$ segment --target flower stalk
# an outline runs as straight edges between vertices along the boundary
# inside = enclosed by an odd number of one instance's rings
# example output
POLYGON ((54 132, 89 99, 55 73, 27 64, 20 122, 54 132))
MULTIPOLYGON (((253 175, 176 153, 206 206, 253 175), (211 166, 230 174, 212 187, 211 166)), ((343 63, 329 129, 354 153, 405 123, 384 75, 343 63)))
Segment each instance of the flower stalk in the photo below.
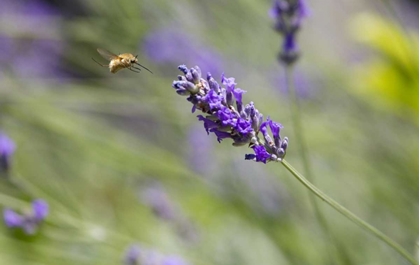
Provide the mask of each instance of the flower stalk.
POLYGON ((281 162, 284 167, 300 182, 307 188, 316 196, 322 200, 333 208, 337 211, 356 224, 372 234, 387 244, 399 253, 412 264, 418 264, 415 258, 407 251, 397 243, 389 237, 371 225, 364 221, 346 208, 328 196, 311 183, 285 160, 283 159, 281 162))
POLYGON ((282 125, 273 121, 268 118, 265 122, 263 117, 251 102, 244 106, 242 102, 242 95, 246 92, 236 87, 235 79, 222 77, 222 86, 208 73, 206 79, 202 78, 199 66, 189 69, 185 65, 181 65, 177 68, 185 75, 179 75, 172 85, 178 95, 187 97, 186 100, 193 104, 192 113, 197 110, 201 111, 204 115, 197 115, 198 119, 204 123, 204 127, 208 134, 213 133, 219 142, 225 139, 233 139, 233 146, 242 146, 247 145, 254 150, 254 154, 249 154, 245 155, 245 159, 263 163, 274 162, 281 162, 285 168, 316 196, 324 201, 347 218, 385 242, 413 264, 417 264, 416 260, 403 248, 383 233, 358 217, 322 192, 293 168, 289 163, 284 160, 288 143, 288 138, 279 136, 282 125))

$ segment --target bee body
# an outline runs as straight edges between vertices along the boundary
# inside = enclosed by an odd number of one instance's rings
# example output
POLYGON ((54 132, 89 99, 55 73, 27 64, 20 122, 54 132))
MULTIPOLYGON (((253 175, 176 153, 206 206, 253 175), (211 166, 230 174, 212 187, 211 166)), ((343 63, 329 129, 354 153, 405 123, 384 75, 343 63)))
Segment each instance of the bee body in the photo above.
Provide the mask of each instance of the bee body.
POLYGON ((129 53, 125 53, 118 55, 116 55, 106 50, 98 48, 97 50, 100 55, 106 59, 110 61, 109 64, 101 64, 97 62, 100 65, 109 67, 111 73, 115 73, 121 70, 126 68, 134 72, 142 71, 141 70, 141 69, 135 66, 137 65, 145 69, 151 73, 152 73, 149 69, 145 67, 138 63, 137 54, 135 57, 133 54, 129 53))

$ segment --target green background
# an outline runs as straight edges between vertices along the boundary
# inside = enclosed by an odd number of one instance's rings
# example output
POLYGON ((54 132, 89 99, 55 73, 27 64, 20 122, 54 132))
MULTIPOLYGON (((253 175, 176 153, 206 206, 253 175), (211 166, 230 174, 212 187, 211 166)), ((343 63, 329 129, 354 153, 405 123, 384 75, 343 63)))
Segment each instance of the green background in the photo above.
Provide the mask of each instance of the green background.
MULTIPOLYGON (((232 147, 228 139, 219 145, 213 135, 208 136, 191 111, 191 104, 175 93, 171 85, 178 75, 177 64, 195 63, 195 56, 171 62, 158 64, 146 55, 144 39, 158 29, 171 28, 178 34, 186 34, 203 49, 210 49, 219 55, 221 70, 229 77, 235 77, 239 87, 247 91, 243 102, 253 101, 261 113, 283 124, 282 136, 289 136, 289 144, 286 159, 301 172, 302 166, 292 126, 290 106, 284 83, 284 70, 276 60, 282 38, 273 31, 268 12, 271 1, 186 1, 85 0, 77 4, 82 11, 64 15, 67 7, 58 5, 62 13, 51 16, 55 30, 35 30, 13 25, 26 16, 19 13, 1 14, 0 34, 30 45, 34 39, 58 40, 64 48, 58 60, 66 77, 21 77, 4 61, 0 81, 0 128, 15 141, 17 146, 10 175, 20 189, 3 178, 0 188, 0 205, 23 211, 33 198, 44 198, 50 205, 50 214, 35 236, 31 236, 0 226, 0 264, 121 264, 126 249, 132 242, 166 255, 180 255, 193 264, 245 265, 250 264, 409 264, 394 251, 319 201, 326 220, 332 237, 326 236, 317 221, 306 189, 278 163, 253 163, 242 158, 253 150, 243 147, 232 147), (91 59, 103 60, 95 50, 99 47, 118 53, 129 52, 139 55, 139 61, 153 71, 153 75, 143 71, 139 74, 124 70, 114 75, 94 63, 91 59), (158 182, 177 214, 178 222, 158 218, 143 199, 143 191, 158 182)), ((304 20, 298 39, 302 53, 293 73, 299 88, 307 92, 300 100, 304 131, 315 184, 334 199, 391 237, 415 256, 418 252, 418 23, 418 16, 408 2, 390 5, 385 1, 309 1, 310 16, 304 20), (401 14, 412 14, 414 21, 409 19, 401 14)), ((26 56, 29 47, 14 56, 26 56)), ((168 39, 166 46, 176 45, 168 39)), ((172 46, 175 51, 186 47, 172 46)))

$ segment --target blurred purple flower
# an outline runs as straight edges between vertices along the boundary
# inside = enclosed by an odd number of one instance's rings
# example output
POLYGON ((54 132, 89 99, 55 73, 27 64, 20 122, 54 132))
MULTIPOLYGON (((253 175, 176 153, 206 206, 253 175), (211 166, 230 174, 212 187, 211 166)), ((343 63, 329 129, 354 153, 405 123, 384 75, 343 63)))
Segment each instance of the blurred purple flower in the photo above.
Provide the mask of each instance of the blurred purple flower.
POLYGON ((294 62, 298 57, 299 56, 298 49, 296 41, 296 34, 294 33, 289 33, 284 36, 282 51, 279 55, 279 57, 281 61, 287 63, 285 64, 290 64, 294 62))
POLYGON ((222 57, 219 53, 211 48, 199 42, 192 34, 173 28, 164 28, 155 31, 146 36, 143 45, 146 56, 151 60, 159 64, 180 64, 181 62, 185 62, 189 64, 195 63, 201 65, 204 70, 211 72, 221 74, 222 62, 223 62, 222 57))
POLYGON ((279 61, 287 65, 294 63, 297 59, 299 55, 298 49, 296 41, 296 35, 301 25, 301 21, 308 15, 308 9, 305 0, 274 0, 271 8, 269 12, 270 17, 275 20, 274 28, 277 32, 283 36, 283 40, 282 49, 278 57, 279 61))
POLYGON ((62 77, 66 74, 60 70, 60 56, 64 49, 64 44, 60 41, 51 39, 55 37, 40 38, 39 36, 47 36, 60 34, 60 26, 57 22, 57 12, 43 1, 36 0, 28 1, 22 1, 2 0, 0 11, 1 16, 6 17, 15 32, 14 37, 0 35, 0 71, 11 70, 13 74, 23 78, 31 78, 62 77), (26 36, 21 39, 20 36, 26 36), (32 39, 31 36, 37 36, 32 39))
MULTIPOLYGON (((226 78, 222 75, 222 83, 225 87, 219 85, 209 73, 207 75, 207 80, 201 78, 201 69, 197 66, 193 68, 189 69, 184 65, 179 65, 179 70, 183 72, 184 76, 179 75, 177 80, 173 81, 173 87, 179 95, 188 96, 186 100, 193 104, 193 111, 198 110, 202 111, 206 116, 198 115, 198 119, 204 123, 204 127, 208 134, 211 132, 215 134, 219 142, 228 138, 232 139, 234 146, 248 145, 254 149, 255 154, 250 154, 245 156, 245 160, 252 160, 265 163, 269 161, 281 161, 285 156, 288 143, 288 137, 281 138, 275 126, 270 126, 271 131, 275 133, 274 142, 266 129, 266 124, 274 124, 268 117, 266 122, 263 122, 263 115, 257 110, 252 101, 244 107, 242 101, 242 95, 245 91, 235 87, 236 85, 234 78, 226 78), (263 140, 260 139, 260 132, 262 132, 263 140), (236 101, 236 110, 234 106, 236 101)), ((282 127, 279 123, 277 126, 282 127)))
POLYGON ((253 154, 248 155, 246 159, 249 160, 253 160, 254 158, 256 162, 261 162, 265 163, 269 160, 271 156, 266 150, 264 147, 265 146, 258 145, 260 146, 254 146, 253 149, 255 153, 255 155, 253 154))
POLYGON ((35 77, 39 78, 56 77, 63 77, 66 75, 59 70, 60 55, 64 47, 62 41, 46 40, 34 40, 29 43, 25 43, 22 45, 23 49, 23 54, 15 56, 11 64, 13 72, 21 77, 35 77))
POLYGON ((141 199, 144 204, 151 208, 153 212, 157 217, 162 219, 170 223, 175 228, 177 233, 185 240, 189 242, 196 242, 198 239, 198 234, 193 224, 190 220, 186 218, 181 209, 168 195, 164 188, 161 184, 156 182, 152 184, 145 187, 141 192, 141 199))
POLYGON ((284 187, 277 179, 273 178, 266 172, 264 167, 256 167, 249 164, 242 164, 239 160, 235 159, 233 163, 234 174, 228 174, 232 179, 227 182, 225 178, 224 184, 227 193, 231 194, 231 196, 237 196, 237 200, 242 201, 252 209, 256 213, 268 217, 272 217, 276 218, 283 213, 288 203, 288 192, 284 188, 284 187), (258 175, 258 179, 254 177, 258 175))
POLYGON ((138 264, 137 261, 139 258, 142 252, 140 246, 136 245, 131 245, 126 252, 124 259, 124 263, 128 265, 136 265, 138 264))
POLYGON ((15 143, 5 134, 0 132, 0 173, 9 171, 9 170, 11 163, 11 158, 15 150, 15 143))
POLYGON ((189 147, 188 154, 188 160, 190 165, 192 169, 201 175, 205 176, 214 171, 216 166, 212 159, 210 159, 214 144, 212 140, 204 134, 202 132, 202 127, 197 124, 190 128, 188 135, 187 134, 189 147))
POLYGON ((13 48, 13 40, 10 38, 5 36, 1 36, 0 34, 0 62, 2 62, 10 59, 13 48))
POLYGON ((141 193, 141 198, 144 204, 151 208, 156 216, 165 220, 172 221, 177 220, 176 208, 172 201, 169 199, 167 194, 161 184, 155 183, 152 185, 150 185, 143 189, 141 193))
POLYGON ((24 220, 23 216, 20 215, 10 209, 5 209, 4 212, 4 219, 6 226, 13 228, 14 227, 18 227, 22 226, 24 220))
MULTIPOLYGON (((317 81, 311 76, 308 73, 300 71, 297 69, 295 69, 295 73, 293 81, 295 90, 298 97, 302 99, 309 99, 315 96, 319 88, 317 81)), ((286 80, 284 75, 280 75, 276 72, 273 71, 271 79, 274 88, 282 94, 287 96, 289 93, 288 88, 287 90, 286 80)))
POLYGON ((161 254, 151 250, 143 248, 136 244, 132 244, 127 250, 124 256, 124 261, 125 265, 183 265, 189 265, 186 261, 180 257, 174 256, 164 256, 161 254))
POLYGON ((169 256, 164 258, 161 264, 164 265, 188 265, 188 263, 183 259, 177 256, 169 256))
POLYGON ((276 30, 282 34, 295 31, 299 28, 302 20, 309 15, 309 12, 307 4, 305 0, 273 0, 272 6, 269 10, 269 15, 276 23, 274 27, 276 30))
POLYGON ((6 208, 3 213, 5 224, 10 228, 22 228, 26 234, 34 234, 40 225, 45 219, 48 214, 49 210, 48 204, 42 199, 37 199, 32 202, 32 208, 30 212, 25 214, 17 214, 14 210, 6 208))
POLYGON ((49 212, 49 206, 45 201, 41 199, 37 199, 32 202, 33 216, 34 219, 38 222, 39 222, 45 219, 49 212))

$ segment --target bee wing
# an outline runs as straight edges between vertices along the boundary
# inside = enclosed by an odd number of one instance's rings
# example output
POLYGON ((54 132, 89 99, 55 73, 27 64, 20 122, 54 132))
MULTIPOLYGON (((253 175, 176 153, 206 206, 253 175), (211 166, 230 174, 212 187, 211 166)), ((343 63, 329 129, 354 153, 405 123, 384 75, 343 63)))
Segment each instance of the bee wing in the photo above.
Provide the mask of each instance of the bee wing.
POLYGON ((114 59, 118 58, 118 56, 109 51, 104 49, 98 48, 97 50, 100 55, 106 59, 110 61, 114 59))

